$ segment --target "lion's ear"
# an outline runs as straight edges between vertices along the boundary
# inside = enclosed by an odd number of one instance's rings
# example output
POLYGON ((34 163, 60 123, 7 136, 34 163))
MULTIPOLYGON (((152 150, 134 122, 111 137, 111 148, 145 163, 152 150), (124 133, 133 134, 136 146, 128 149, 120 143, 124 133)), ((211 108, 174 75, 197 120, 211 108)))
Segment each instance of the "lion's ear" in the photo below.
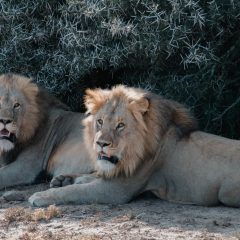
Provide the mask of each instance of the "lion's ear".
POLYGON ((141 97, 141 98, 133 100, 129 103, 129 108, 135 118, 139 123, 145 131, 147 131, 147 127, 145 123, 143 115, 149 110, 149 100, 147 98, 143 97, 141 97))
POLYGON ((149 100, 145 97, 140 97, 142 98, 131 100, 130 103, 130 108, 133 112, 134 113, 139 112, 143 114, 147 112, 149 108, 149 100))
POLYGON ((109 92, 108 90, 96 89, 87 89, 85 93, 84 99, 84 103, 87 110, 87 113, 94 114, 101 108, 106 101, 107 100, 108 92, 109 92))

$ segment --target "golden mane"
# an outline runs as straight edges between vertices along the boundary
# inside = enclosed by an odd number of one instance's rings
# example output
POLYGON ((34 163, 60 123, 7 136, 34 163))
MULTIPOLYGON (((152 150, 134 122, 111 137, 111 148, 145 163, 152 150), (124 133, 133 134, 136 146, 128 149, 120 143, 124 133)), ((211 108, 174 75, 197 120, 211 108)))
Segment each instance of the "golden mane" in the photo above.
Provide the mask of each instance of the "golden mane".
MULTIPOLYGON (((93 90, 87 89, 85 99, 85 104, 87 111, 90 115, 84 120, 85 130, 84 136, 86 145, 95 161, 97 157, 93 150, 93 143, 96 132, 93 127, 94 116, 107 104, 115 105, 115 109, 120 104, 125 107, 125 110, 130 112, 132 117, 136 123, 137 131, 131 133, 131 137, 127 139, 128 143, 124 153, 124 157, 115 168, 113 172, 109 173, 105 173, 104 171, 99 171, 100 175, 107 177, 117 176, 123 174, 131 177, 144 160, 145 162, 158 152, 157 151, 160 146, 161 140, 168 129, 173 125, 179 138, 187 136, 192 131, 197 130, 197 124, 195 119, 183 105, 173 101, 165 99, 160 96, 141 89, 134 88, 130 88, 120 85, 108 90, 97 89, 93 90)), ((106 115, 113 114, 107 110, 103 113, 106 115)))

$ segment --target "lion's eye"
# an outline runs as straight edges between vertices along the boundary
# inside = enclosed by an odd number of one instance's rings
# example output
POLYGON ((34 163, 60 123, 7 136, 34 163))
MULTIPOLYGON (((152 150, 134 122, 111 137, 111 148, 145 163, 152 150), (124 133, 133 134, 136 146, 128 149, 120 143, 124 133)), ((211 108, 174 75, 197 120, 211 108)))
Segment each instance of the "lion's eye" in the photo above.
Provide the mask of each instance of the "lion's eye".
POLYGON ((19 108, 20 106, 20 104, 19 103, 15 103, 14 106, 14 108, 19 108))
POLYGON ((97 122, 98 125, 101 126, 103 125, 103 120, 102 119, 98 119, 97 122))
POLYGON ((117 130, 121 130, 124 129, 125 125, 124 123, 119 123, 116 128, 117 130))

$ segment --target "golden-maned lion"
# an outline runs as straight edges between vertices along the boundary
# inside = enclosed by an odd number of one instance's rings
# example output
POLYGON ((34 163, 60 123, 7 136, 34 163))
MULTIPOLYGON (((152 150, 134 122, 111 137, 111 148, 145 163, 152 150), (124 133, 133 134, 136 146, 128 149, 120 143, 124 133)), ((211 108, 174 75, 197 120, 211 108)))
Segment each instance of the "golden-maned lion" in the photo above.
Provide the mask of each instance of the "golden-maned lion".
MULTIPOLYGON (((150 190, 158 197, 172 202, 212 206, 221 203, 229 206, 240 207, 240 141, 232 140, 206 133, 196 130, 196 122, 185 107, 175 102, 170 101, 152 93, 139 89, 118 86, 110 90, 88 90, 85 100, 89 115, 85 120, 85 141, 89 152, 97 165, 99 176, 88 175, 79 177, 75 180, 76 184, 48 190, 44 192, 35 193, 29 200, 31 204, 38 206, 53 204, 73 203, 77 204, 86 203, 125 203, 141 193, 150 190)), ((56 183, 65 177, 55 179, 56 183)))
MULTIPOLYGON (((84 115, 71 112, 61 103, 41 89, 29 79, 18 75, 8 74, 0 75, 0 166, 0 189, 16 185, 33 183, 43 171, 50 175, 55 176, 61 174, 73 174, 90 173, 93 169, 93 165, 85 155, 83 140, 83 128, 80 124, 84 115)), ((66 178, 64 184, 70 179, 66 178)))

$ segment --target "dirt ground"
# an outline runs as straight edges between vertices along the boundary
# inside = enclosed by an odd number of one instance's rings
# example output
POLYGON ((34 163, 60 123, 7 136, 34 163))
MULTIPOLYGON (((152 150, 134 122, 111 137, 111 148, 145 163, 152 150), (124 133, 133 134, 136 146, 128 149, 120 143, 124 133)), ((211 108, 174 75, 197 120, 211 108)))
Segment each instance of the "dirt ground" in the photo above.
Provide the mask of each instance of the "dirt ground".
MULTIPOLYGON (((0 194, 0 239, 41 240, 59 240, 63 239, 86 240, 114 239, 121 240, 134 239, 138 240, 171 239, 199 239, 203 240, 214 239, 240 239, 240 209, 223 207, 223 206, 209 208, 205 207, 175 204, 162 201, 151 196, 147 196, 141 197, 127 204, 121 205, 85 205, 73 206, 73 205, 53 207, 50 209, 31 208, 26 200, 20 201, 7 201, 2 198, 3 190, 0 194)), ((26 199, 34 192, 49 188, 45 183, 33 186, 29 186, 14 188, 23 192, 26 199)))

